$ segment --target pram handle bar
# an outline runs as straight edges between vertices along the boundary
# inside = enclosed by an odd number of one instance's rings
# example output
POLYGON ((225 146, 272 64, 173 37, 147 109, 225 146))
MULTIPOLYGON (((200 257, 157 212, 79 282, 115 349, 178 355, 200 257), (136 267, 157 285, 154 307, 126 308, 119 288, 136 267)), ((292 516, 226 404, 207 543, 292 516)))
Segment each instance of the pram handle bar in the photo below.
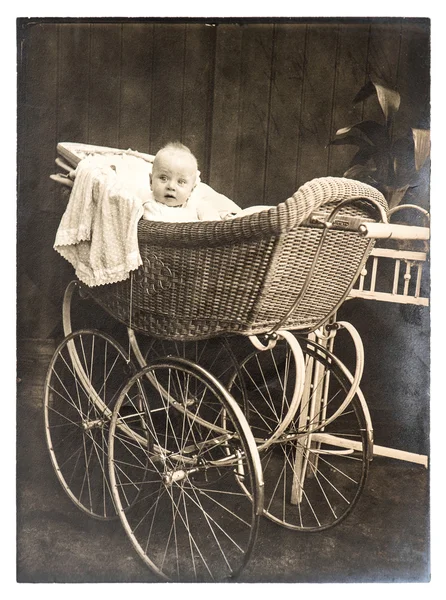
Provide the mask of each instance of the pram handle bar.
POLYGON ((430 229, 427 227, 423 227, 408 225, 377 223, 362 223, 359 228, 359 230, 366 238, 383 239, 414 240, 430 240, 430 229))

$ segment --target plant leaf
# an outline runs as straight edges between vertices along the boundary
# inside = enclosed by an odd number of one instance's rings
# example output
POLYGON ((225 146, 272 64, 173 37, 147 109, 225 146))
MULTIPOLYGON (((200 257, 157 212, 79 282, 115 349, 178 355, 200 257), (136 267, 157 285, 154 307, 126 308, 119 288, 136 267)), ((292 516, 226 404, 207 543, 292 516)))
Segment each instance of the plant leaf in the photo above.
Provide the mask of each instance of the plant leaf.
POLYGON ((355 97, 353 101, 354 104, 367 99, 374 94, 376 94, 387 123, 392 117, 399 109, 401 97, 398 92, 376 82, 371 80, 364 85, 355 97))
POLYGON ((399 110, 401 98, 400 99, 400 94, 396 91, 378 84, 374 83, 380 105, 385 117, 387 122, 391 119, 393 115, 399 110))
POLYGON ((368 166, 356 164, 347 170, 343 175, 344 177, 353 179, 368 183, 372 185, 376 185, 376 180, 374 179, 374 175, 376 172, 376 168, 368 166))
POLYGON ((330 141, 327 145, 351 145, 362 146, 365 144, 370 145, 370 143, 358 136, 349 135, 351 136, 346 136, 341 138, 337 138, 330 141))
POLYGON ((336 131, 336 135, 343 135, 349 132, 356 127, 357 124, 353 124, 355 125, 348 126, 340 129, 336 131))
POLYGON ((410 182, 416 174, 414 158, 414 142, 410 136, 405 136, 398 139, 393 143, 391 156, 392 158, 392 170, 393 176, 392 187, 398 188, 402 187, 410 182))
POLYGON ((388 149, 390 142, 388 133, 386 127, 381 124, 370 120, 366 120, 338 130, 335 135, 344 135, 349 132, 356 130, 365 136, 373 144, 380 148, 380 151, 385 151, 388 149))
POLYGON ((388 203, 389 209, 393 208, 399 204, 403 198, 410 186, 406 185, 399 188, 390 188, 384 185, 384 194, 388 203))
POLYGON ((353 167, 355 165, 364 165, 371 159, 375 156, 377 152, 374 146, 367 145, 363 145, 358 151, 355 155, 350 162, 350 167, 353 167))
POLYGON ((365 100, 371 96, 372 95, 376 94, 376 89, 372 81, 370 79, 359 91, 355 97, 353 101, 354 104, 365 100))
POLYGON ((415 169, 419 171, 429 156, 430 152, 430 131, 428 130, 412 128, 412 132, 414 144, 415 169))

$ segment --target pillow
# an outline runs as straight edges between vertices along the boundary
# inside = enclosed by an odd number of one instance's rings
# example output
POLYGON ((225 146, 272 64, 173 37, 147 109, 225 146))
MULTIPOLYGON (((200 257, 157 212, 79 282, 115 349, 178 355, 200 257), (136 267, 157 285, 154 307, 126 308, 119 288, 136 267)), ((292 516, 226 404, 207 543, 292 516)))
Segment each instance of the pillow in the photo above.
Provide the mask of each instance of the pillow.
POLYGON ((208 203, 213 208, 217 210, 221 219, 225 218, 231 214, 238 214, 242 209, 235 203, 226 196, 215 191, 208 185, 200 181, 194 189, 192 193, 196 201, 202 201, 208 203))

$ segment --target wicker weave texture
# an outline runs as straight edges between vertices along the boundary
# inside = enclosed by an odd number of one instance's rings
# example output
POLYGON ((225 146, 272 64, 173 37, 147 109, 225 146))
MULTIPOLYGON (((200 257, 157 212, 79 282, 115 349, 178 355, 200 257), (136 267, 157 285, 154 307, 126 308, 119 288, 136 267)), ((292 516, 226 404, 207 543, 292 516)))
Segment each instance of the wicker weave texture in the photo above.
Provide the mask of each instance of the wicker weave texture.
MULTIPOLYGON (((203 338, 230 333, 249 334, 266 332, 276 325, 286 313, 303 287, 323 230, 299 225, 315 211, 324 217, 341 201, 353 196, 372 198, 386 210, 385 200, 377 190, 359 182, 338 178, 320 178, 307 183, 285 202, 267 211, 225 222, 193 223, 159 223, 141 221, 139 225, 139 243, 143 266, 126 281, 90 289, 93 297, 116 318, 135 329, 153 336, 182 340, 203 338)), ((307 290, 298 308, 285 323, 288 328, 310 330, 330 316, 349 292, 360 267, 364 263, 372 246, 357 233, 333 230, 328 233, 307 290)), ((360 206, 349 206, 341 212, 369 219, 376 217, 371 210, 360 206)))

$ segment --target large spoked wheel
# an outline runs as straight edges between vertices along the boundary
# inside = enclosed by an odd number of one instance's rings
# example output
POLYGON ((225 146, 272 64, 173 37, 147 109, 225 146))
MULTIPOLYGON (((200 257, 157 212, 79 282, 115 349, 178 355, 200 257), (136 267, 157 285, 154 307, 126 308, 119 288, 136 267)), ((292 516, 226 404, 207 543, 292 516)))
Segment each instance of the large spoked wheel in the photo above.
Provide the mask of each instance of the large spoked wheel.
MULTIPOLYGON (((345 402, 351 386, 348 373, 343 366, 328 350, 306 339, 300 339, 305 361, 305 378, 303 395, 298 409, 292 421, 278 439, 260 454, 265 482, 264 514, 273 521, 291 529, 310 531, 324 530, 342 521, 351 511, 359 499, 367 478, 372 441, 372 434, 367 411, 360 389, 345 407, 345 402)), ((277 427, 277 421, 288 409, 288 397, 294 387, 295 372, 286 340, 280 340, 273 349, 262 352, 253 352, 242 364, 242 371, 246 381, 249 403, 248 421, 259 446, 277 427)), ((238 380, 235 376, 229 387, 234 397, 240 396, 238 380)))
POLYGON ((109 458, 110 476, 116 507, 126 532, 140 557, 163 580, 186 582, 224 581, 238 576, 248 561, 254 545, 263 504, 263 490, 260 460, 253 437, 241 410, 223 386, 202 368, 186 360, 167 357, 149 364, 130 379, 121 394, 114 411, 110 427, 109 458))
POLYGON ((66 337, 54 353, 46 376, 44 407, 46 439, 55 472, 66 493, 79 508, 93 517, 106 520, 116 517, 110 486, 107 461, 108 447, 108 428, 113 408, 122 389, 130 374, 134 372, 123 349, 109 336, 93 330, 81 330, 66 337))
POLYGON ((225 387, 235 372, 240 374, 239 362, 234 353, 228 340, 222 337, 217 337, 195 341, 180 341, 149 337, 137 340, 133 332, 129 331, 132 348, 141 367, 154 360, 169 356, 183 358, 201 366, 219 380, 225 387))

